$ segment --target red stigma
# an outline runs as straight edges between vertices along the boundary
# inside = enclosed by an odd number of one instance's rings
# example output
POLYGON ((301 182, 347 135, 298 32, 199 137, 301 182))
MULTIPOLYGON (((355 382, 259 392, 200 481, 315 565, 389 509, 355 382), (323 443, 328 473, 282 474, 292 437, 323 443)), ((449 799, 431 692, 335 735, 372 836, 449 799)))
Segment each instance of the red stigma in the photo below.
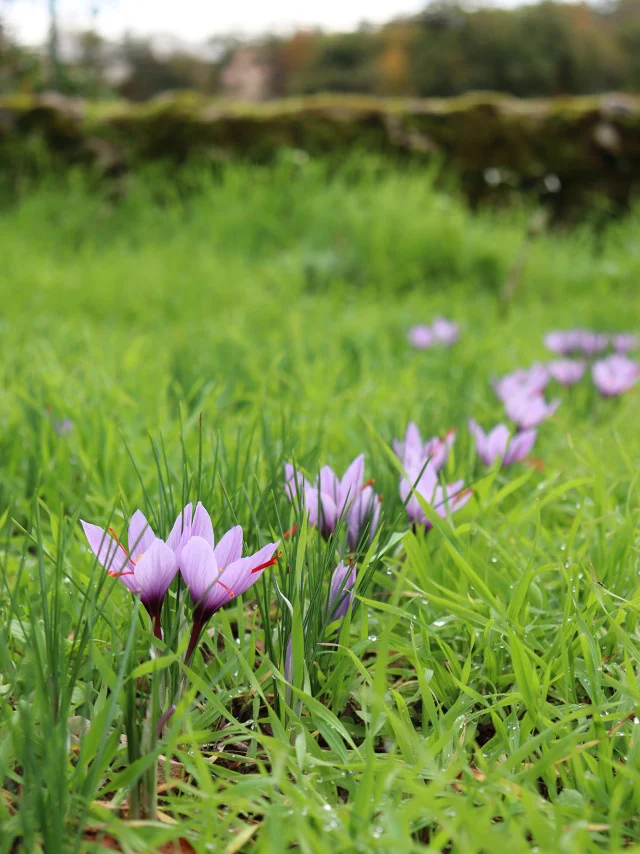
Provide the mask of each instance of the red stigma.
POLYGON ((290 537, 293 534, 298 530, 298 528, 297 524, 294 524, 291 529, 288 530, 284 532, 283 536, 286 538, 290 537))
POLYGON ((231 599, 235 597, 235 593, 227 586, 221 581, 217 579, 217 583, 221 585, 223 588, 228 594, 230 598, 231 599))
POLYGON ((375 481, 376 480, 372 478, 364 484, 361 488, 361 492, 362 491, 368 487, 374 485, 375 481))
POLYGON ((268 561, 258 566, 251 570, 251 574, 253 574, 268 567, 276 564, 282 552, 280 551, 268 561))
MULTIPOLYGON (((112 527, 109 527, 108 530, 112 536, 115 541, 117 545, 122 551, 125 555, 130 563, 135 566, 137 562, 131 558, 131 557, 120 541, 117 535, 112 527)), ((114 573, 117 575, 123 574, 125 573, 114 573)), ((108 573, 111 574, 111 572, 108 573)))

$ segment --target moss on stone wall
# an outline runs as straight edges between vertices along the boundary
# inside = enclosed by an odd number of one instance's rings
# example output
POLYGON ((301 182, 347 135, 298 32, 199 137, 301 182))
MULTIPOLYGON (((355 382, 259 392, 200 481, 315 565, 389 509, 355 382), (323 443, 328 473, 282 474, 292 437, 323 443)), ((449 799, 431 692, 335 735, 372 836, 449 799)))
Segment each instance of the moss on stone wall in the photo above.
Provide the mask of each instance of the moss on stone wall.
POLYGON ((0 101, 0 170, 9 171, 36 167, 44 161, 57 167, 85 163, 107 174, 119 174, 151 161, 182 163, 194 160, 212 162, 238 157, 266 163, 286 147, 312 155, 346 156, 355 149, 427 162, 435 157, 452 166, 472 200, 492 194, 524 190, 582 203, 592 195, 605 196, 616 204, 626 204, 640 181, 640 98, 616 95, 542 101, 521 101, 484 92, 448 100, 385 100, 359 97, 319 96, 258 105, 229 105, 207 100, 192 93, 180 93, 141 104, 91 104, 55 96, 6 98, 0 101))

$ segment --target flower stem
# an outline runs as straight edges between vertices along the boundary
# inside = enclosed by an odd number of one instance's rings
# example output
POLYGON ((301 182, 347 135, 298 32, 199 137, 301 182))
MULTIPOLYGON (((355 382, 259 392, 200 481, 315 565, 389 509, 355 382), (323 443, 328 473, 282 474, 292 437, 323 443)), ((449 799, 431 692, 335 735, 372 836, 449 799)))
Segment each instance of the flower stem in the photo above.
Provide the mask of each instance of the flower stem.
POLYGON ((192 631, 185 657, 185 664, 189 664, 198 642, 203 626, 203 622, 195 618, 192 631))

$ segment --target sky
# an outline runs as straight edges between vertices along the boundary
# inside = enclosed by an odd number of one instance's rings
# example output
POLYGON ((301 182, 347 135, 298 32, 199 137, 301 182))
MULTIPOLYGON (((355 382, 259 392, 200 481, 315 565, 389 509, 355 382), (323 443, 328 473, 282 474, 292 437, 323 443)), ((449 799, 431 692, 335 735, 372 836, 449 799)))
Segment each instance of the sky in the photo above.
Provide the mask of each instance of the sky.
MULTIPOLYGON (((426 6, 426 0, 58 0, 60 28, 73 30, 86 29, 91 25, 91 6, 99 6, 95 21, 96 29, 106 38, 117 39, 127 30, 137 36, 168 35, 188 42, 199 43, 211 36, 233 33, 248 36, 269 32, 286 32, 299 27, 320 26, 329 30, 345 30, 353 28, 363 21, 381 23, 399 15, 415 13, 426 6)), ((0 0, 0 15, 19 42, 33 45, 42 43, 46 38, 48 27, 48 0, 0 0)))

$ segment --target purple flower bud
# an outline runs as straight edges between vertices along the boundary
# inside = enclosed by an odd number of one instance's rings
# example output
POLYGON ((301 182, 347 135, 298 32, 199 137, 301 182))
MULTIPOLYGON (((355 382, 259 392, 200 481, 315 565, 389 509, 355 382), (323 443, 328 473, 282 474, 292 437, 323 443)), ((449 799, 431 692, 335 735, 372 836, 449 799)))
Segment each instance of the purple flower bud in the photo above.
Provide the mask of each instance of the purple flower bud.
POLYGON ((355 585, 356 579, 356 569, 355 565, 346 566, 342 561, 336 568, 333 574, 330 587, 329 600, 329 604, 330 622, 344 619, 350 609, 352 600, 352 591, 355 585))

